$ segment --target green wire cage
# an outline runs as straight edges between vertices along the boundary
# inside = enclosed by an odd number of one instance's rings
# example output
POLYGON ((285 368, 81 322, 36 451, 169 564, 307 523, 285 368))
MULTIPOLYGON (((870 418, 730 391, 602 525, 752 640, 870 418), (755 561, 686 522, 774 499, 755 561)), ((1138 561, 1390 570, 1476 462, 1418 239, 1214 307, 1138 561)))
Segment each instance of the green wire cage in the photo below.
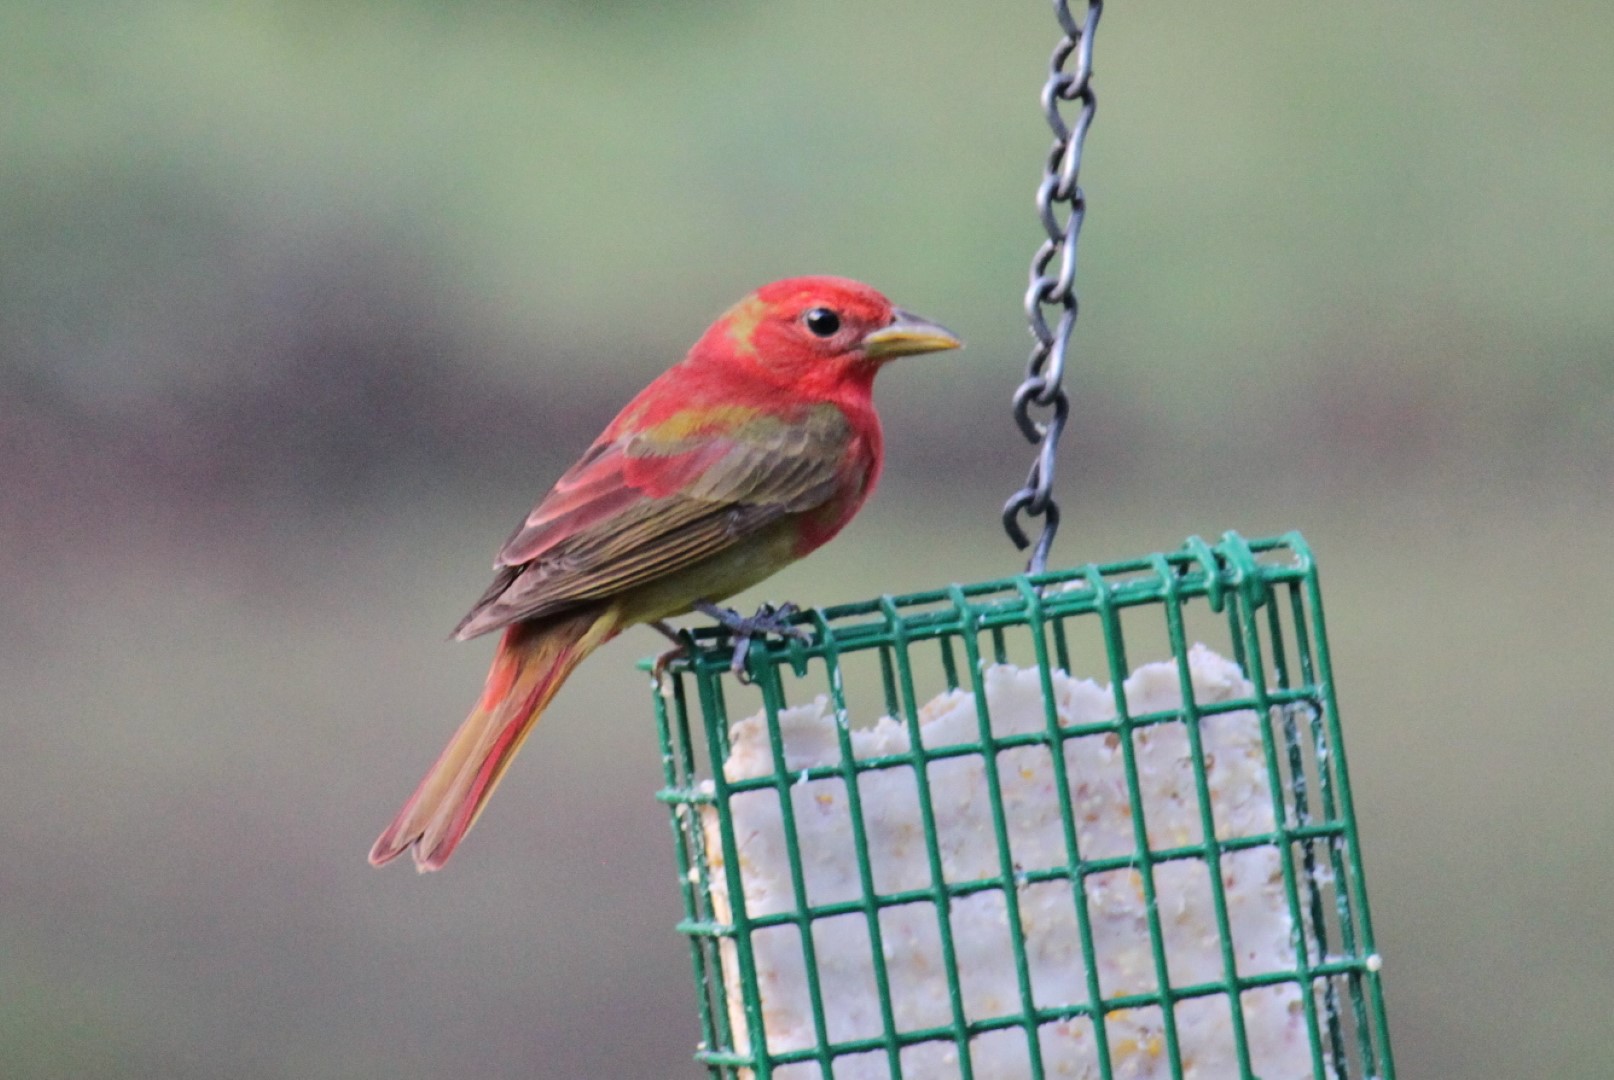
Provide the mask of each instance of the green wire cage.
POLYGON ((1045 573, 1060 510, 1051 489, 1059 439, 1072 409, 1061 383, 1078 308, 1073 277, 1086 200, 1076 180, 1093 111, 1092 48, 1102 0, 1087 0, 1084 18, 1053 0, 1060 33, 1040 100, 1053 137, 1035 202, 1046 237, 1033 255, 1025 308, 1035 345, 1013 404, 1017 428, 1038 449, 1026 482, 1002 511, 1009 538, 1033 552, 1026 575, 798 613, 801 638, 738 643, 720 626, 688 632, 683 653, 653 679, 665 777, 702 1032, 697 1058, 712 1078, 771 1080, 1392 1080, 1394 1073, 1314 561, 1299 533, 1253 542, 1229 532, 1215 546, 1193 537, 1177 553, 1045 573), (1021 519, 1042 519, 1035 542, 1021 519))
POLYGON ((703 1039, 696 1056, 711 1077, 798 1080, 1052 1078, 1394 1078, 1314 560, 1300 534, 1251 542, 1229 532, 1214 546, 1194 537, 1178 552, 809 611, 796 616, 812 637, 755 642, 737 679, 726 630, 694 630, 687 656, 670 664, 654 691, 684 906, 703 1039))

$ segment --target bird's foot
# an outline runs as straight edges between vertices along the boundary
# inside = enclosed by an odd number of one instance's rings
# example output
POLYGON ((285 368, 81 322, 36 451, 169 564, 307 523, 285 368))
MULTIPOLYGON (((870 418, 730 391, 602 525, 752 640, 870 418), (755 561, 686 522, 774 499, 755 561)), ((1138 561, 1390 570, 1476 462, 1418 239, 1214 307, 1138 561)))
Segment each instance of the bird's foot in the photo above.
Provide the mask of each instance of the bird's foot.
POLYGON ((675 644, 674 647, 659 654, 654 661, 651 674, 654 684, 660 691, 664 686, 664 679, 668 666, 674 661, 688 656, 689 648, 686 639, 665 621, 657 620, 648 624, 675 644))
POLYGON ((771 634, 806 641, 811 639, 811 631, 806 627, 790 624, 789 619, 800 611, 797 605, 788 602, 777 607, 764 603, 752 616, 743 616, 733 609, 722 607, 705 600, 695 602, 695 609, 713 619, 730 632, 734 639, 734 649, 730 668, 732 673, 743 682, 749 681, 746 675, 746 662, 753 639, 771 634))
POLYGON ((801 611, 797 605, 788 602, 778 606, 764 604, 751 616, 743 616, 732 608, 722 607, 702 599, 694 604, 695 609, 713 619, 735 636, 758 637, 771 634, 808 640, 812 633, 805 627, 791 624, 790 619, 801 611))

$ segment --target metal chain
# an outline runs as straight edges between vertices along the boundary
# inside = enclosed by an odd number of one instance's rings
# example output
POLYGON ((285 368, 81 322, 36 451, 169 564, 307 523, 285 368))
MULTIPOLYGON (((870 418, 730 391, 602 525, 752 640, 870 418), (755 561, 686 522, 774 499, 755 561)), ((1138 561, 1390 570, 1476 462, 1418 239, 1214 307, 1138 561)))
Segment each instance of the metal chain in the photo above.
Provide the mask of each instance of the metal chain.
POLYGON ((1079 311, 1074 287, 1077 241, 1085 213, 1085 197, 1077 183, 1084 141, 1097 105, 1091 85, 1093 35, 1102 10, 1102 0, 1089 0, 1085 21, 1078 25, 1066 0, 1052 0, 1064 36, 1052 54, 1050 74, 1041 95, 1043 109, 1054 138, 1035 201, 1047 237, 1032 258, 1025 308, 1034 342, 1025 379, 1013 396, 1014 419, 1025 438, 1038 448, 1024 486, 1006 502, 1001 518, 1011 540, 1022 550, 1032 545, 1021 517, 1042 518, 1042 527, 1026 569, 1029 574, 1045 571, 1049 550, 1059 525, 1060 511, 1052 492, 1057 446, 1070 412, 1070 400, 1062 385, 1068 349, 1079 311), (1081 107, 1073 125, 1061 115, 1061 102, 1079 101, 1081 107), (1050 330, 1049 312, 1058 309, 1057 324, 1050 330), (1042 419, 1033 416, 1033 409, 1042 410, 1042 419), (1064 70, 1074 56, 1074 70, 1064 70), (1049 273, 1057 258, 1057 273, 1049 273))

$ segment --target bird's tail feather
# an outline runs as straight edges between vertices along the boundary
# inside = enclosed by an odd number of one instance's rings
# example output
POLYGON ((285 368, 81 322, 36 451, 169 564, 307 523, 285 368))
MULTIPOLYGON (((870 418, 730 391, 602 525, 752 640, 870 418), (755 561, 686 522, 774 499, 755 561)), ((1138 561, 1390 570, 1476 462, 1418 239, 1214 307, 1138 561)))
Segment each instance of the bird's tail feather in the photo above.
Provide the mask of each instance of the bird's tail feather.
POLYGON ((368 860, 378 867, 411 848, 418 871, 438 870, 471 828, 521 744, 566 678, 581 660, 616 633, 614 614, 595 611, 541 626, 515 624, 506 630, 496 653, 481 698, 395 819, 376 841, 368 860))

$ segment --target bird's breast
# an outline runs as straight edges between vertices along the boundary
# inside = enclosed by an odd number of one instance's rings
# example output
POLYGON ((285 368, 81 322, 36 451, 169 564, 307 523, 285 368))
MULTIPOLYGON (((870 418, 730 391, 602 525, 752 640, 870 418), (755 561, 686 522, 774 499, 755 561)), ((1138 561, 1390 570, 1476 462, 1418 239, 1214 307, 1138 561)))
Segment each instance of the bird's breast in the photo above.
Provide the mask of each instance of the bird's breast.
POLYGON ((800 558, 826 543, 841 531, 859 511, 873 491, 879 479, 881 459, 876 447, 871 447, 865 439, 859 437, 853 439, 847 450, 839 477, 840 482, 834 494, 822 505, 800 515, 795 557, 800 558))
POLYGON ((767 579, 800 557, 796 552, 800 532, 797 520, 785 517, 741 542, 676 572, 645 582, 624 593, 617 601, 625 624, 669 618, 688 613, 697 600, 719 602, 767 579))

